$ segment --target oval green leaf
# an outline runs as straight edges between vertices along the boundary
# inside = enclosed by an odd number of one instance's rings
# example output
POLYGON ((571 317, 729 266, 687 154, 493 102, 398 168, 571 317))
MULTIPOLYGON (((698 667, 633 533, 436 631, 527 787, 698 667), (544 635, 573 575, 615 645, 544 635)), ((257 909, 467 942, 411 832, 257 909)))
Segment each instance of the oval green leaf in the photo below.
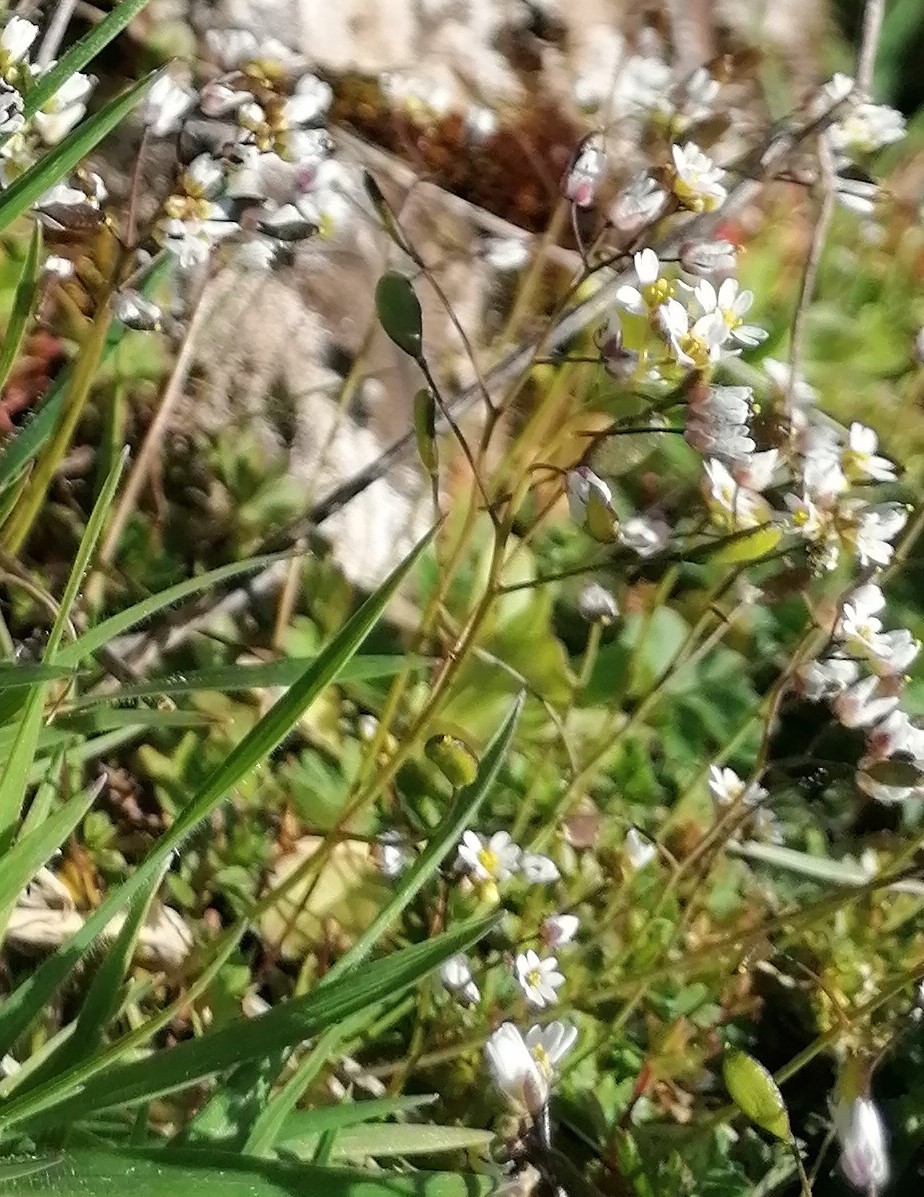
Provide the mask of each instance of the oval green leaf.
POLYGON ((376 288, 376 309, 378 318, 385 332, 397 347, 417 361, 422 356, 422 314, 420 304, 409 278, 399 272, 389 271, 380 278, 376 288))

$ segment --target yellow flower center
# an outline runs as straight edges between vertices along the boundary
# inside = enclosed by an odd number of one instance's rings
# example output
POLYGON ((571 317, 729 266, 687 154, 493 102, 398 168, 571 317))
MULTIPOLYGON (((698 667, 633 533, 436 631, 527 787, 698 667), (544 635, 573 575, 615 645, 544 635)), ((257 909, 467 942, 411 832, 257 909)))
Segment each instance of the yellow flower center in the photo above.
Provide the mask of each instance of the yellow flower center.
POLYGON ((655 310, 673 296, 675 287, 668 279, 659 278, 652 283, 644 285, 641 289, 643 300, 650 310, 655 310))
POLYGON ((499 859, 496 853, 487 847, 483 847, 478 853, 477 858, 479 862, 486 872, 491 876, 496 876, 499 868, 499 859))
POLYGON ((538 968, 533 968, 526 976, 527 983, 533 988, 537 988, 541 985, 542 979, 542 971, 538 968))
POLYGON ((678 339, 679 346, 685 354, 691 358, 696 366, 702 368, 709 364, 709 350, 705 341, 691 332, 688 332, 678 339))
POLYGON ((547 1076, 551 1075, 553 1070, 551 1061, 547 1051, 541 1043, 537 1043, 532 1047, 531 1052, 542 1073, 547 1076))

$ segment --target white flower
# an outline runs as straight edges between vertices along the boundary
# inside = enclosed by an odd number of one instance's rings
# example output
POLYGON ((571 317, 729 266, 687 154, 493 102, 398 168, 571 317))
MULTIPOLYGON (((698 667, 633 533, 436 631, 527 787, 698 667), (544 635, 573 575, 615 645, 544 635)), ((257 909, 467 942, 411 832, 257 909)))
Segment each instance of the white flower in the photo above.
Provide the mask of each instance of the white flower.
POLYGON ((176 257, 177 263, 181 270, 188 270, 204 264, 208 259, 216 243, 238 231, 238 226, 232 222, 219 220, 185 221, 177 219, 171 219, 164 222, 162 229, 165 248, 176 257))
MULTIPOLYGON (((699 369, 721 359, 724 347, 729 338, 728 327, 719 313, 715 312, 699 317, 691 324, 689 313, 677 300, 670 298, 658 308, 657 314, 661 329, 670 346, 671 352, 678 364, 699 369)), ((732 356, 741 351, 726 349, 723 356, 732 356)))
POLYGON ((841 692, 858 679, 860 672, 859 664, 851 659, 834 657, 826 660, 815 660, 802 665, 797 672, 800 690, 809 701, 816 702, 832 697, 841 692))
POLYGON ((606 167, 606 159, 603 141, 599 134, 591 134, 580 143, 563 182, 564 196, 577 207, 586 208, 593 204, 598 186, 606 167))
POLYGON ((886 503, 869 506, 855 503, 845 507, 843 514, 848 518, 843 532, 846 541, 854 546, 859 563, 865 567, 872 565, 888 566, 894 551, 892 542, 907 522, 908 512, 903 505, 896 503, 886 503))
POLYGON ((841 466, 840 451, 837 445, 827 434, 817 429, 809 428, 805 434, 804 456, 802 466, 802 478, 804 490, 813 498, 824 501, 841 494, 850 486, 841 466))
POLYGON ((197 156, 184 170, 181 179, 182 188, 190 196, 206 198, 212 197, 220 191, 224 182, 225 174, 223 166, 206 152, 197 156))
POLYGON ((610 222, 626 237, 633 237, 656 220, 664 207, 666 197, 665 193, 649 175, 637 175, 626 189, 619 194, 610 209, 609 216, 610 222))
POLYGON ((696 212, 710 212, 716 210, 726 200, 727 192, 722 183, 724 173, 694 142, 688 142, 682 147, 673 144, 671 148, 674 166, 673 192, 684 208, 696 212))
POLYGON ((767 795, 767 790, 756 782, 746 783, 730 768, 710 765, 708 773, 708 786, 714 801, 720 806, 730 806, 740 803, 747 806, 758 805, 767 795))
POLYGON ((382 833, 378 838, 377 857, 380 870, 386 877, 393 878, 399 876, 415 857, 403 841, 401 833, 393 828, 382 833))
POLYGON ((669 116, 674 109, 669 97, 673 78, 672 68, 665 62, 652 56, 632 55, 622 64, 618 77, 619 97, 627 111, 652 112, 669 116))
POLYGON ((574 939, 579 927, 579 919, 576 915, 562 914, 547 917, 543 922, 541 932, 543 941, 551 948, 557 948, 570 942, 574 939))
POLYGON ((661 518, 649 515, 631 517, 620 524, 619 537, 621 542, 644 558, 652 556, 664 550, 669 542, 671 533, 669 525, 661 518))
POLYGON ((838 161, 842 164, 872 153, 885 146, 901 140, 905 136, 906 128, 904 116, 897 110, 885 105, 862 102, 850 106, 845 116, 832 123, 827 133, 829 141, 838 161))
POLYGON ((281 74, 292 76, 303 67, 304 59, 274 38, 259 41, 256 35, 248 30, 238 29, 206 30, 205 41, 210 54, 227 70, 242 69, 251 73, 276 75, 281 74))
POLYGON ((152 136, 161 137, 174 133, 179 129, 183 118, 196 101, 196 94, 188 87, 175 81, 169 74, 163 74, 150 86, 142 108, 142 118, 152 136))
POLYGON ((560 873, 558 867, 549 857, 536 853, 524 853, 520 862, 521 872, 528 882, 532 884, 544 884, 554 882, 560 878, 560 873))
POLYGON ((465 830, 458 851, 459 862, 466 871, 477 880, 484 881, 504 882, 510 878, 519 867, 521 851, 506 831, 498 831, 487 840, 471 830, 465 830))
POLYGON ((115 293, 112 300, 112 310, 116 319, 129 328, 142 331, 158 330, 161 326, 162 314, 160 307, 152 301, 147 299, 133 288, 124 287, 115 293))
POLYGON ((680 262, 683 269, 692 275, 709 275, 734 270, 736 263, 736 247, 730 242, 726 240, 707 241, 687 241, 682 244, 680 250, 680 262))
POLYGON ((307 74, 299 80, 292 95, 286 99, 282 107, 282 118, 285 125, 290 127, 312 123, 327 111, 333 98, 333 93, 330 85, 313 74, 307 74))
POLYGON ((869 1193, 881 1191, 888 1181, 890 1171, 885 1127, 876 1106, 869 1097, 858 1097, 852 1100, 839 1100, 835 1110, 835 1128, 841 1148, 840 1164, 846 1178, 854 1186, 869 1193))
POLYGON ((511 1022, 505 1022, 490 1035, 485 1044, 485 1056, 494 1083, 499 1091, 516 1110, 536 1116, 540 1115, 548 1102, 550 1088, 549 1079, 530 1050, 518 1029, 511 1022))
POLYGON ((666 279, 659 278, 660 264, 656 254, 651 248, 646 248, 635 254, 633 260, 639 286, 623 285, 616 290, 615 300, 623 309, 635 315, 653 315, 661 304, 674 294, 674 285, 666 279))
POLYGON ((565 981, 564 975, 557 970, 557 957, 540 958, 536 952, 530 949, 516 957, 515 965, 516 977, 528 1003, 538 1008, 553 1004, 557 1001, 557 990, 565 981))
POLYGON ((43 268, 46 273, 61 279, 72 277, 74 273, 75 269, 74 263, 68 258, 57 255, 49 255, 45 260, 43 268))
POLYGON ((451 956, 444 961, 440 969, 440 978, 446 989, 455 994, 468 1005, 475 1005, 480 999, 480 991, 472 976, 469 958, 463 951, 451 956))
POLYGON ((618 604, 615 597, 598 582, 590 582, 583 587, 578 597, 578 609, 582 617, 589 622, 599 622, 605 626, 611 624, 619 615, 618 604))
POLYGON ((832 706, 834 713, 843 726, 850 728, 865 727, 876 723, 888 715, 898 706, 899 700, 898 696, 878 693, 881 679, 873 675, 853 683, 835 697, 832 706))
POLYGON ((694 289, 694 301, 702 316, 716 311, 724 322, 733 340, 747 347, 754 347, 764 340, 768 335, 766 331, 758 326, 744 323, 743 317, 753 304, 753 293, 749 290, 739 291, 739 284, 734 278, 727 278, 716 290, 708 280, 702 279, 694 289))
POLYGON ((754 492, 763 492, 771 483, 779 461, 779 452, 776 448, 764 451, 751 454, 746 460, 733 464, 731 471, 736 482, 754 492))
MULTIPOLYGON (((761 364, 775 391, 779 394, 784 395, 789 388, 792 367, 773 358, 768 357, 763 359, 761 364)), ((815 388, 806 382, 801 375, 797 374, 792 387, 792 401, 795 406, 801 408, 811 406, 817 401, 818 393, 815 388)))
POLYGON ((21 93, 15 88, 9 86, 0 79, 0 135, 8 137, 20 132, 24 126, 23 107, 23 101, 21 93))
POLYGON ((633 869, 640 870, 649 864, 657 856, 657 850, 654 844, 645 837, 641 836, 633 826, 626 834, 624 845, 625 852, 633 869))
POLYGON ((850 426, 847 445, 842 452, 841 465, 846 478, 852 482, 879 481, 895 481, 896 471, 894 464, 886 458, 877 454, 878 439, 874 430, 855 421, 850 426))
POLYGON ((0 49, 4 52, 0 58, 4 66, 18 62, 26 57, 39 32, 38 26, 27 20, 14 15, 6 24, 0 36, 0 49))
POLYGON ((571 517, 578 526, 584 528, 597 539, 608 541, 616 538, 616 518, 612 503, 612 494, 608 485, 587 466, 578 466, 566 474, 566 490, 571 517))
POLYGON ((706 479, 707 503, 712 520, 730 533, 760 526, 768 522, 773 514, 770 504, 762 496, 739 485, 726 466, 716 458, 703 462, 706 479))
POLYGON ((748 424, 751 414, 752 393, 749 387, 716 386, 694 388, 686 411, 685 440, 700 452, 734 461, 749 461, 755 449, 755 443, 749 432, 748 424))
POLYGON ((495 269, 501 272, 511 272, 518 271, 524 267, 529 259, 529 246, 526 240, 520 237, 489 238, 486 244, 484 253, 485 261, 495 269))
POLYGON ((552 1078, 561 1061, 572 1049, 577 1039, 577 1027, 555 1020, 544 1026, 533 1026, 527 1032, 525 1042, 531 1054, 548 1080, 552 1078))
POLYGON ((916 760, 924 759, 924 731, 913 724, 907 714, 903 711, 897 709, 868 731, 866 741, 866 755, 861 765, 865 767, 875 761, 885 760, 899 753, 916 760))
POLYGON ((61 86, 33 118, 34 125, 43 142, 48 145, 54 145, 61 141, 81 119, 86 111, 86 101, 94 83, 88 76, 76 71, 61 86))
POLYGON ((213 80, 204 84, 199 95, 199 105, 205 115, 212 118, 221 117, 240 108, 244 104, 252 99, 252 94, 246 90, 236 89, 221 80, 213 80))

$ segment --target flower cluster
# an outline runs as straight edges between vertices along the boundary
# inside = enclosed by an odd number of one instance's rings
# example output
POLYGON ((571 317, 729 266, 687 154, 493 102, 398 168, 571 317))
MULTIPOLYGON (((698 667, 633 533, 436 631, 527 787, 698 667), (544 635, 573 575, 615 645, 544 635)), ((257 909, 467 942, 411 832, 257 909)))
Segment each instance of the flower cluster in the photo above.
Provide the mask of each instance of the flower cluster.
POLYGON ((7 187, 36 162, 46 148, 58 144, 83 117, 93 82, 90 77, 80 72, 71 75, 27 122, 24 113, 24 101, 43 76, 55 65, 54 61, 42 65, 30 59, 39 31, 38 26, 23 17, 13 16, 7 22, 0 36, 0 137, 3 141, 0 151, 0 185, 7 187))
POLYGON ((332 144, 323 124, 333 96, 329 84, 306 70, 304 60, 273 39, 259 41, 251 32, 210 30, 205 41, 221 70, 198 89, 165 75, 150 88, 143 115, 150 135, 163 138, 184 131, 182 146, 192 146, 194 153, 179 174, 173 193, 166 199, 154 235, 174 255, 183 270, 202 265, 219 242, 231 240, 238 263, 249 268, 268 268, 288 253, 292 246, 313 234, 344 226, 349 219, 352 182, 330 155, 332 144))

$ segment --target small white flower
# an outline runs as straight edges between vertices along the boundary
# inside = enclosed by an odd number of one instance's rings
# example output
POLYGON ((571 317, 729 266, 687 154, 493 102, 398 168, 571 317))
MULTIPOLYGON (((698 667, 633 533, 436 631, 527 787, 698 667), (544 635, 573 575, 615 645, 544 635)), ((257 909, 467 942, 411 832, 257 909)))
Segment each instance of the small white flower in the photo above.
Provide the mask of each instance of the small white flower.
POLYGON ((626 834, 624 845, 625 852, 633 869, 638 870, 642 869, 654 860, 657 854, 657 849, 651 841, 644 837, 633 826, 626 834))
POLYGON ((649 175, 638 175, 617 197, 610 209, 609 218, 614 227, 625 237, 630 238, 635 236, 654 222, 659 216, 664 207, 666 197, 665 193, 649 175))
POLYGON ((597 539, 606 540, 616 539, 616 518, 612 503, 612 494, 609 486, 588 467, 578 466, 566 474, 566 490, 571 517, 578 526, 584 528, 597 539))
POLYGON ((478 881, 492 881, 500 883, 507 880, 517 871, 520 861, 521 851, 506 831, 498 831, 487 840, 471 830, 465 830, 458 851, 459 862, 466 871, 478 881))
POLYGON ((480 999, 480 991, 472 976, 470 961, 467 955, 463 952, 459 952, 445 960, 440 969, 440 978, 445 988, 456 995, 464 1002, 469 1005, 477 1004, 480 999))
POLYGON ((529 246, 526 240, 520 237, 497 237, 488 240, 485 247, 484 257, 486 262, 495 269, 501 272, 513 272, 521 270, 529 260, 529 246))
POLYGON ((557 948, 570 942, 574 939, 579 927, 579 919, 576 915, 562 914, 547 917, 543 922, 541 933, 543 941, 551 948, 557 948))
POLYGON ((711 765, 708 774, 708 786, 714 801, 720 806, 730 806, 740 803, 746 806, 755 806, 767 796, 767 790, 756 782, 745 783, 733 769, 711 765))
POLYGON ((841 465, 846 478, 852 482, 879 481, 895 481, 896 471, 894 464, 886 458, 877 454, 878 439, 874 430, 855 421, 850 426, 847 445, 842 452, 841 465))
POLYGON ((672 145, 671 149, 674 167, 673 192, 684 207, 693 212, 710 212, 716 210, 726 200, 727 192, 722 183, 724 173, 694 142, 687 142, 684 146, 672 145))
POLYGON ((779 463, 779 452, 776 448, 754 453, 742 462, 736 462, 731 468, 732 475, 739 484, 754 492, 761 492, 770 486, 779 463))
POLYGON ((199 96, 199 105, 205 115, 212 118, 224 116, 236 110, 252 99, 252 94, 248 91, 234 88, 220 80, 212 80, 202 86, 199 96))
POLYGON ((843 726, 850 728, 865 727, 876 723, 888 715, 898 706, 899 700, 898 696, 878 693, 880 680, 877 676, 871 675, 851 684, 834 698, 832 708, 836 716, 843 726))
POLYGON ((835 1128, 841 1148, 840 1164, 846 1178, 854 1186, 869 1193, 881 1191, 888 1181, 890 1171, 885 1127, 876 1106, 869 1097, 858 1097, 851 1100, 839 1100, 835 1110, 835 1128))
POLYGON ((25 123, 23 113, 23 101, 21 93, 15 88, 7 85, 0 78, 0 135, 7 137, 14 135, 22 130, 25 123))
POLYGON ((55 145, 65 137, 86 113, 86 101, 93 86, 93 82, 88 76, 76 71, 56 92, 33 118, 33 123, 43 142, 47 145, 55 145))
POLYGON ((619 533, 620 541, 644 558, 652 556, 664 550, 669 543, 671 532, 669 525, 661 518, 649 515, 632 517, 621 523, 619 533))
POLYGON ((800 690, 809 701, 818 702, 839 694, 858 679, 860 672, 860 665, 852 659, 835 657, 828 659, 808 662, 800 667, 797 673, 800 690))
POLYGON ((552 1051, 558 1061, 573 1044, 574 1039, 565 1028, 550 1035, 554 1023, 532 1039, 535 1054, 514 1024, 506 1021, 490 1035, 485 1045, 485 1056, 495 1086, 516 1111, 539 1117, 548 1103, 553 1072, 552 1051))
POLYGON ((764 497, 739 485, 727 467, 718 459, 711 459, 704 462, 706 497, 710 515, 714 523, 731 533, 757 527, 769 522, 773 515, 772 509, 764 497))
POLYGON ((206 152, 197 156, 184 170, 181 179, 181 183, 185 192, 189 195, 199 198, 211 198, 221 190, 225 179, 225 172, 223 166, 206 152))
POLYGON ((916 760, 924 760, 924 731, 914 725, 904 711, 897 709, 868 731, 866 741, 866 756, 861 764, 865 767, 872 762, 885 760, 899 753, 916 760))
POLYGON ((6 24, 0 36, 0 48, 4 53, 2 59, 4 65, 18 62, 26 57, 39 32, 38 26, 27 20, 14 15, 6 24))
POLYGON ((521 858, 520 867, 522 874, 530 884, 546 884, 554 882, 560 878, 560 871, 554 862, 547 856, 536 853, 524 853, 521 858))
POLYGON ((891 561, 894 550, 892 542, 907 522, 908 512, 903 505, 896 503, 885 503, 871 506, 861 503, 845 504, 842 514, 847 518, 843 532, 847 542, 855 548, 860 565, 866 567, 873 565, 886 566, 891 561))
POLYGON ((901 140, 906 134, 905 119, 899 111, 888 106, 864 102, 849 105, 846 115, 832 123, 827 132, 828 139, 838 163, 842 165, 875 152, 885 146, 901 140))
POLYGON ((282 119, 285 126, 294 127, 314 122, 328 110, 333 98, 333 92, 329 84, 312 74, 307 74, 299 80, 292 95, 285 100, 282 107, 282 119))
MULTIPOLYGON (((789 388, 791 369, 789 365, 772 358, 768 357, 763 359, 761 364, 774 390, 781 395, 786 394, 789 388)), ((818 395, 817 390, 805 381, 798 373, 792 387, 792 404, 799 408, 810 407, 817 401, 818 395)))
POLYGON ((552 1078, 562 1060, 572 1049, 577 1039, 577 1027, 555 1020, 544 1026, 533 1026, 527 1032, 525 1042, 531 1054, 548 1080, 552 1078))
POLYGON ((378 838, 377 855, 380 870, 387 878, 394 878, 400 875, 404 870, 414 859, 414 855, 403 841, 401 833, 391 828, 382 833, 378 838))
POLYGON ((607 589, 597 582, 590 582, 583 587, 578 597, 578 609, 582 617, 589 622, 599 622, 605 626, 613 622, 620 615, 617 600, 607 589))
POLYGON ((163 74, 150 86, 142 108, 142 119, 153 137, 163 137, 176 132, 180 128, 183 118, 196 101, 196 94, 188 87, 175 81, 169 74, 163 74))
POLYGON ((115 293, 112 300, 112 310, 116 319, 127 327, 138 331, 154 331, 161 327, 162 313, 160 307, 152 301, 147 299, 133 288, 124 287, 115 293))
POLYGON ((728 272, 734 269, 736 264, 736 248, 733 243, 726 240, 714 241, 687 241, 681 245, 679 257, 682 268, 690 274, 702 276, 728 272))
POLYGON ((528 1003, 538 1008, 553 1004, 557 1001, 557 991, 565 981, 564 975, 557 970, 557 957, 540 958, 536 952, 530 949, 516 957, 515 965, 516 977, 528 1003))
POLYGON ((730 278, 723 281, 717 291, 708 280, 702 279, 694 289, 694 301, 701 315, 717 312, 721 317, 733 340, 747 347, 754 347, 764 340, 768 334, 765 330, 757 326, 744 323, 744 316, 753 304, 753 293, 748 290, 740 291, 736 279, 730 278))
POLYGON ((674 285, 668 280, 660 277, 660 262, 655 252, 648 247, 634 255, 633 261, 639 286, 623 285, 616 290, 615 302, 631 314, 651 316, 656 313, 659 306, 674 294, 674 285))
POLYGON ((657 311, 658 320, 663 334, 668 341, 672 355, 679 365, 701 369, 725 356, 734 356, 740 351, 724 347, 729 339, 729 329, 719 312, 708 313, 691 322, 689 312, 676 300, 670 297, 657 311))
POLYGON ((70 259, 57 255, 49 255, 45 260, 43 268, 46 273, 54 276, 60 279, 65 279, 73 276, 75 270, 74 263, 70 259))
POLYGON ((189 270, 206 263, 216 243, 238 231, 238 226, 230 221, 213 220, 195 221, 185 221, 177 219, 171 219, 164 222, 162 229, 164 240, 164 247, 175 256, 178 267, 182 270, 189 270))

